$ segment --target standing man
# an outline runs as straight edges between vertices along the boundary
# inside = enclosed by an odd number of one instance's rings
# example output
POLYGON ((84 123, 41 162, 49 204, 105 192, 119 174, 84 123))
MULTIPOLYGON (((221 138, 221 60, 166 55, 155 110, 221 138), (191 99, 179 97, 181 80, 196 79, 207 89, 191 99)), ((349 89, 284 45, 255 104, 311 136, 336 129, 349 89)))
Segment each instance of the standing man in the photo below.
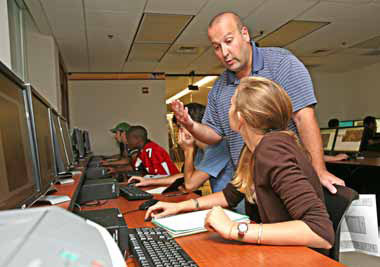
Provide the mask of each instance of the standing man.
POLYGON ((323 158, 322 142, 314 111, 316 100, 310 76, 304 65, 293 55, 289 51, 279 48, 258 48, 251 39, 247 27, 243 25, 239 16, 231 12, 224 12, 214 17, 211 21, 208 28, 208 36, 217 57, 227 70, 221 74, 209 94, 208 103, 202 124, 194 122, 188 115, 187 111, 180 101, 174 101, 171 105, 177 119, 195 138, 208 144, 214 144, 219 142, 223 135, 227 137, 230 152, 233 164, 236 166, 243 143, 242 137, 237 133, 232 131, 229 124, 228 114, 232 97, 238 84, 243 77, 252 76, 260 76, 265 77, 278 83, 286 90, 292 101, 293 109, 293 116, 288 128, 298 133, 302 142, 311 155, 313 165, 320 179, 321 183, 333 193, 337 191, 333 184, 344 185, 344 182, 327 171, 323 158))

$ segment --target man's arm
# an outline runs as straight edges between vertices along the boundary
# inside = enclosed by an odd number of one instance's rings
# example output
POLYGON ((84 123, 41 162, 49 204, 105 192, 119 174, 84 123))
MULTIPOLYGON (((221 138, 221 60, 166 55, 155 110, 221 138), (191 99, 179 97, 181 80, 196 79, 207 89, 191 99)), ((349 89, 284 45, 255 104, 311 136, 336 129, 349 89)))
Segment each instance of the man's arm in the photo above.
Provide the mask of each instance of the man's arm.
POLYGON ((344 181, 338 178, 332 174, 327 171, 323 157, 323 150, 322 141, 319 128, 318 126, 313 107, 309 106, 302 109, 298 111, 293 114, 293 119, 296 125, 301 138, 302 143, 310 154, 312 160, 312 164, 316 172, 320 179, 322 185, 327 188, 330 192, 335 193, 336 189, 332 184, 345 185, 344 181))
POLYGON ((182 102, 178 100, 176 100, 171 103, 171 107, 178 122, 190 132, 193 136, 195 138, 204 143, 209 144, 215 144, 219 142, 222 138, 215 130, 208 126, 204 124, 199 123, 192 120, 188 112, 187 108, 185 108, 182 102))

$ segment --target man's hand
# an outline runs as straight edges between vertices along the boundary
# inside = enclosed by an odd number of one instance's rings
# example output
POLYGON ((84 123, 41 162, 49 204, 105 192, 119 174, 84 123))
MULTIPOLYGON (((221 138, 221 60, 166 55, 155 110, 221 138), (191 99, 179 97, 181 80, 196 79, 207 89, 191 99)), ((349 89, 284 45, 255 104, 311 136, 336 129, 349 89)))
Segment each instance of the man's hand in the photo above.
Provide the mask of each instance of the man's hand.
POLYGON ((328 189, 331 193, 335 194, 337 191, 337 190, 334 186, 334 184, 345 186, 345 182, 332 174, 326 170, 319 174, 320 181, 322 185, 328 189))
POLYGON ((177 100, 173 100, 175 101, 171 102, 171 108, 179 124, 183 125, 186 129, 190 129, 193 127, 194 123, 188 112, 188 109, 184 107, 184 105, 181 101, 177 100))

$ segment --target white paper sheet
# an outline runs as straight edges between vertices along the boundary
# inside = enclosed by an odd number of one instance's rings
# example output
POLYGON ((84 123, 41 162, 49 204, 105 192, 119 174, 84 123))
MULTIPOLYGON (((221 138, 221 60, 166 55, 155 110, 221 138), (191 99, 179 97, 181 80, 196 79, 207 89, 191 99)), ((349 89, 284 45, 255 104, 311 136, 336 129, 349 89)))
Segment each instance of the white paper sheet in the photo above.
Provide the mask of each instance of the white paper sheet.
MULTIPOLYGON (((170 230, 174 232, 191 231, 199 229, 200 230, 204 229, 204 224, 206 215, 211 210, 203 210, 201 211, 191 212, 157 219, 153 219, 152 222, 162 227, 170 230)), ((249 220, 248 216, 239 214, 235 212, 228 210, 224 209, 224 210, 229 218, 234 221, 244 221, 249 220)))
POLYGON ((153 194, 162 194, 162 192, 168 187, 157 187, 159 188, 155 188, 150 190, 146 190, 146 192, 153 194))
POLYGON ((380 256, 379 246, 380 244, 377 221, 376 199, 376 195, 364 194, 366 195, 360 194, 358 200, 352 202, 351 206, 347 212, 341 226, 340 252, 354 252, 352 251, 361 252, 369 255, 380 256))

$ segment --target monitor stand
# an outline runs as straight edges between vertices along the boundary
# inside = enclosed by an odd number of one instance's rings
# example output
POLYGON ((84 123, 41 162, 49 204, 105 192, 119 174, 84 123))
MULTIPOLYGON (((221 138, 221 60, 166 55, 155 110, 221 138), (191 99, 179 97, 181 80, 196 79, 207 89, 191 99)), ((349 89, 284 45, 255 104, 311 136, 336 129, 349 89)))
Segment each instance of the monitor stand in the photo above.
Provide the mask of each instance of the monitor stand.
POLYGON ((44 196, 43 196, 36 201, 36 203, 46 203, 46 202, 52 205, 53 205, 69 201, 71 200, 69 196, 63 195, 64 196, 50 195, 53 193, 57 192, 57 189, 53 186, 51 186, 47 191, 44 196))
POLYGON ((70 184, 74 183, 74 179, 72 177, 72 173, 70 172, 64 172, 66 173, 62 173, 58 174, 57 178, 56 183, 61 184, 70 184))
POLYGON ((36 202, 47 202, 52 205, 54 205, 69 201, 72 199, 70 197, 65 195, 61 196, 51 195, 47 195, 42 197, 36 202))

